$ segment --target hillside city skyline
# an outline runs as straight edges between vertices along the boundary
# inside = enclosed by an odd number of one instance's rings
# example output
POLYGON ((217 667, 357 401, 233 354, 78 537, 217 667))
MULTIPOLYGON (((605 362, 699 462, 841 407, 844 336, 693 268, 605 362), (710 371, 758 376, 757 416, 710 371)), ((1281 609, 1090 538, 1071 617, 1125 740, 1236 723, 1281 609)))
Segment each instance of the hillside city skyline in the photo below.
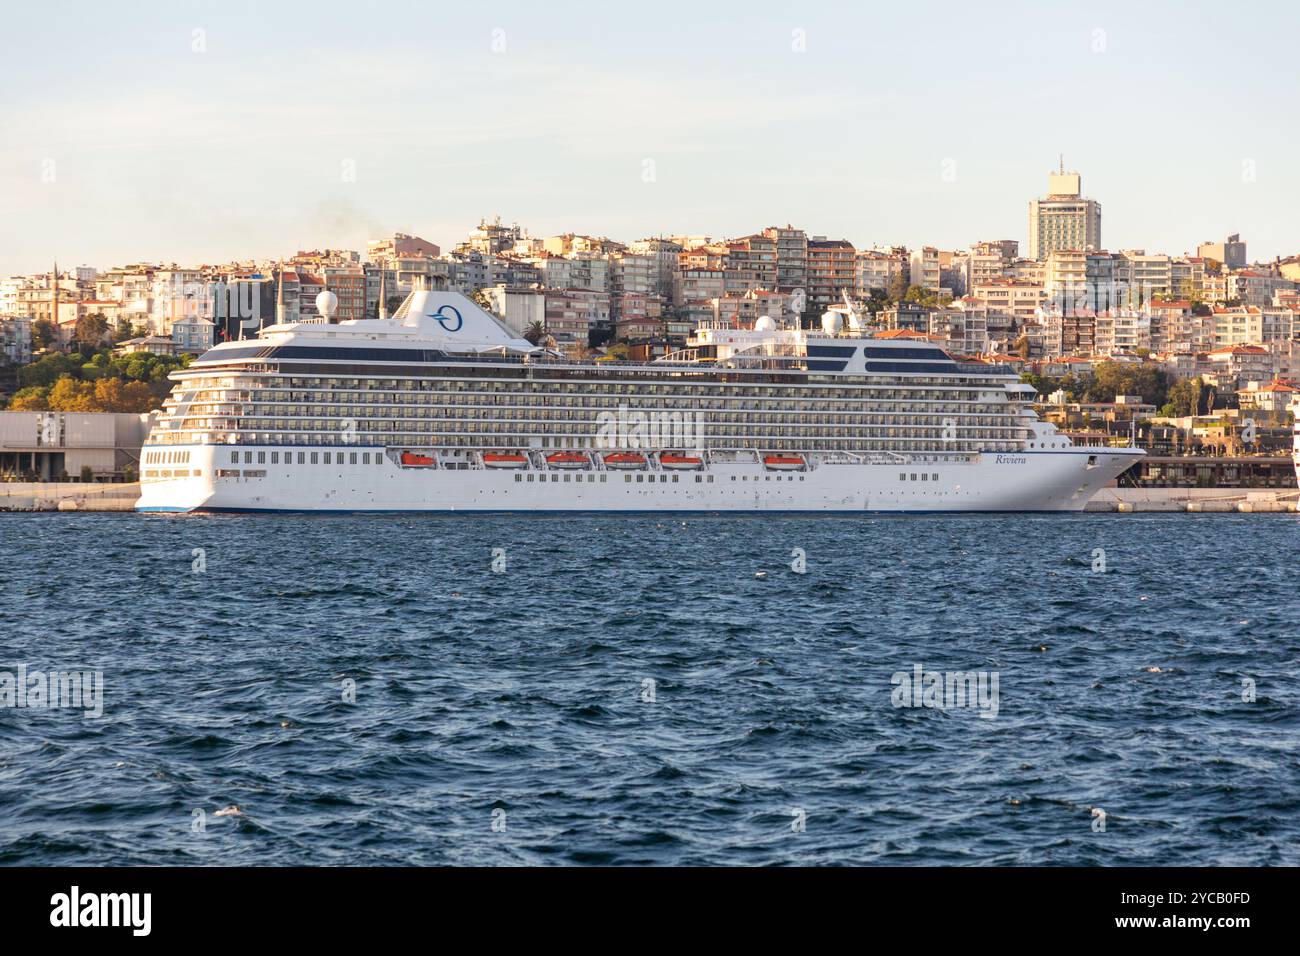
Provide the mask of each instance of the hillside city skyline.
MULTIPOLYGON (((97 268, 121 266, 133 263, 171 264, 188 267, 218 266, 245 262, 272 263, 302 251, 322 249, 364 250, 367 244, 387 235, 404 234, 427 238, 445 249, 455 244, 437 231, 399 224, 390 228, 360 232, 345 241, 325 241, 322 236, 339 234, 326 230, 277 250, 250 252, 247 243, 223 256, 199 260, 182 258, 161 249, 157 254, 131 258, 113 256, 97 262, 89 257, 56 253, 53 259, 33 263, 30 269, 0 266, 0 275, 21 275, 48 271, 53 262, 60 262, 66 267, 85 265, 97 268)), ((672 228, 671 224, 621 235, 583 227, 573 222, 563 222, 553 229, 550 224, 525 223, 521 218, 491 214, 446 227, 454 238, 468 235, 490 218, 502 223, 520 226, 524 235, 533 238, 571 234, 598 237, 625 244, 647 239, 694 235, 716 242, 732 241, 763 229, 763 224, 735 232, 707 231, 700 232, 672 228)), ((975 229, 969 241, 951 246, 928 241, 911 243, 884 238, 868 241, 852 235, 833 235, 820 229, 807 227, 807 218, 800 219, 785 216, 768 216, 763 223, 789 222, 797 225, 802 221, 807 235, 846 241, 859 250, 931 246, 956 251, 971 248, 982 242, 1011 240, 1027 255, 1031 241, 1030 230, 1023 227, 1014 235, 995 235, 986 230, 975 229)), ((1076 248, 1115 252, 1130 251, 1186 257, 1196 256, 1198 247, 1230 235, 1250 235, 1252 249, 1258 247, 1253 234, 1233 223, 1213 233, 1198 237, 1189 237, 1182 248, 1160 248, 1149 244, 1105 242, 1097 245, 1079 244, 1076 248)), ((1268 256, 1253 255, 1252 262, 1263 263, 1291 257, 1300 253, 1300 245, 1279 247, 1278 252, 1268 256)), ((1104 211, 1106 200, 1085 190, 1083 198, 1099 203, 1104 211)), ((1057 177, 1058 169, 1046 170, 1040 179, 1044 182, 1057 177)), ((1077 169, 1066 170, 1063 159, 1059 172, 1079 176, 1077 169)), ((1043 189, 1037 199, 1046 198, 1050 190, 1043 189)))

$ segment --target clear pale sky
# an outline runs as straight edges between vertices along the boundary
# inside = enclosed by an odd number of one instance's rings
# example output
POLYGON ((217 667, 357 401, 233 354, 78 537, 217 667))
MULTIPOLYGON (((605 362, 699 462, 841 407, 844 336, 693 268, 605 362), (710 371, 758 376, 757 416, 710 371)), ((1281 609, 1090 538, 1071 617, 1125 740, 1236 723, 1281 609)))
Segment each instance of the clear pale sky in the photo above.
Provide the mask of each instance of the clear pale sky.
POLYGON ((894 243, 959 248, 981 239, 1026 238, 1027 201, 1043 192, 1060 153, 1083 177, 1084 193, 1103 202, 1103 245, 1178 253, 1240 231, 1253 259, 1300 253, 1300 64, 1294 40, 1300 19, 1295 3, 978 3, 562 3, 259 3, 248 0, 84 3, 21 0, 5 8, 0 46, 6 73, 0 92, 0 275, 87 263, 101 267, 132 261, 219 262, 323 246, 363 248, 365 240, 400 229, 449 247, 486 214, 520 222, 535 236, 574 231, 630 240, 658 233, 741 235, 785 221, 863 246, 894 243))

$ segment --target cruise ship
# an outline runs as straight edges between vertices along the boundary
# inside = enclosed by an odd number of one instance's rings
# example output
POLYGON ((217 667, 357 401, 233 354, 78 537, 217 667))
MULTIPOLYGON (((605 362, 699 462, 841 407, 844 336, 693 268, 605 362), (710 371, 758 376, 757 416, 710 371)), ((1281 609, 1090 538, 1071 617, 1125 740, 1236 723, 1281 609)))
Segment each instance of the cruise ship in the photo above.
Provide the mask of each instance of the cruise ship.
POLYGON ((746 329, 705 321, 680 351, 646 362, 578 360, 532 344, 459 292, 413 291, 390 318, 269 325, 253 339, 219 343, 180 372, 142 451, 140 512, 506 512, 519 511, 834 512, 1002 512, 1077 511, 1144 453, 1135 447, 1078 447, 1032 410, 1033 389, 1004 367, 956 359, 926 339, 873 335, 850 308, 828 311, 814 330, 785 326, 764 315, 746 329))

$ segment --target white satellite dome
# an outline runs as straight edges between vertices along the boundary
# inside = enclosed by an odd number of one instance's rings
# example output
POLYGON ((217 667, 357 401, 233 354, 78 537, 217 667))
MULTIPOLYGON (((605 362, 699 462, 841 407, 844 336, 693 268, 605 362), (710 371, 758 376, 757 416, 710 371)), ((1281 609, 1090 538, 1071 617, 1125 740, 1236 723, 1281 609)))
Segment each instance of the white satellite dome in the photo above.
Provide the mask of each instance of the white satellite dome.
POLYGON ((333 315, 337 309, 338 299, 337 295, 333 292, 329 290, 324 290, 315 296, 315 303, 317 311, 328 321, 333 315))
POLYGON ((821 324, 823 332, 829 335, 835 335, 839 334, 843 326, 843 317, 840 312, 830 311, 825 311, 821 317, 821 324))
POLYGON ((754 324, 754 330, 760 332, 769 332, 775 330, 775 323, 772 317, 768 315, 762 315, 757 318, 754 324))

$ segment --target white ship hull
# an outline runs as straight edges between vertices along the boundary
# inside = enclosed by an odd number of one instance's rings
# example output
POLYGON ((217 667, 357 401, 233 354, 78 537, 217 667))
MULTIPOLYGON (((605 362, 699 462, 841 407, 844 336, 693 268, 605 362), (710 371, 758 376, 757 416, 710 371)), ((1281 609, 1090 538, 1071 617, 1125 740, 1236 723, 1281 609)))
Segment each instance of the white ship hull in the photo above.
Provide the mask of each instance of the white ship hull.
POLYGON ((1139 449, 1070 447, 1059 451, 987 453, 967 459, 881 463, 812 462, 807 472, 771 471, 758 462, 711 462, 704 471, 531 469, 519 471, 473 467, 403 468, 379 449, 359 449, 378 464, 270 464, 266 447, 190 446, 184 477, 157 477, 144 483, 136 510, 147 512, 606 512, 1009 512, 1076 511, 1143 455, 1139 449), (232 451, 264 457, 253 469, 229 463, 232 451))

